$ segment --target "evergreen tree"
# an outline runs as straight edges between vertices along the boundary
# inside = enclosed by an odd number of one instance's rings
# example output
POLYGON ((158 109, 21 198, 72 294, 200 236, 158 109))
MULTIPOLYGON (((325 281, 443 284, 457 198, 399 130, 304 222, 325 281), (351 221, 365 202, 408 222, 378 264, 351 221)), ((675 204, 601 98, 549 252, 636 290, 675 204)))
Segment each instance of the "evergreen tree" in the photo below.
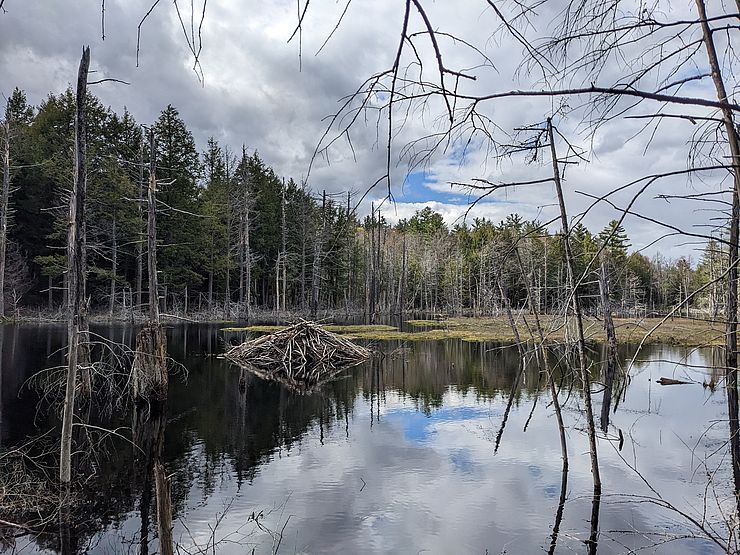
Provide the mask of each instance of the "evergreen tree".
POLYGON ((197 182, 201 172, 200 161, 193 136, 173 106, 169 104, 161 113, 154 126, 157 155, 158 201, 158 234, 162 247, 158 252, 160 270, 163 276, 163 284, 180 291, 194 284, 201 286, 205 278, 204 269, 207 265, 207 258, 202 248, 204 227, 200 212, 201 190, 197 182))

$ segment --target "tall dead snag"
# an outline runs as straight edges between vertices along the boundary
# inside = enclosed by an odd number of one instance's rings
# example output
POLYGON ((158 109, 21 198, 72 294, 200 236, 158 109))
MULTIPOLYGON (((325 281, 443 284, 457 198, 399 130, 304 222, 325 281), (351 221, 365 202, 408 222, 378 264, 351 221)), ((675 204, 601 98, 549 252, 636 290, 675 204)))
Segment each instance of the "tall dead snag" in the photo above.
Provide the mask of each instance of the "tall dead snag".
POLYGON ((74 125, 75 135, 75 159, 72 191, 70 197, 67 248, 67 285, 68 357, 66 387, 63 410, 60 457, 60 482, 64 485, 69 485, 71 480, 72 435, 78 364, 80 352, 80 331, 85 312, 84 271, 84 236, 86 161, 86 121, 85 117, 87 82, 90 60, 90 48, 84 47, 78 71, 76 95, 76 108, 74 125))
POLYGON ((133 392, 134 400, 147 402, 164 401, 167 397, 168 378, 167 371, 167 352, 166 341, 160 322, 157 269, 156 222, 156 154, 154 134, 150 129, 149 134, 150 151, 149 180, 147 194, 147 203, 148 211, 147 230, 149 294, 149 318, 137 337, 136 346, 136 353, 133 366, 133 392))
POLYGON ((112 220, 112 240, 111 263, 111 273, 109 299, 109 317, 112 319, 114 315, 115 307, 117 269, 117 256, 118 252, 117 245, 117 224, 115 215, 112 220))
POLYGON ((326 224, 326 192, 324 189, 322 203, 322 222, 320 230, 314 244, 314 254, 312 270, 311 312, 312 319, 316 317, 318 310, 320 289, 321 275, 322 270, 321 265, 321 260, 326 224))
POLYGON ((594 489, 591 523, 591 536, 588 541, 589 552, 595 552, 598 527, 598 518, 601 488, 601 484, 596 441, 595 423, 593 413, 588 365, 585 352, 585 340, 580 299, 575 286, 575 280, 576 266, 571 247, 568 218, 563 194, 556 148, 554 140, 552 121, 548 117, 547 122, 547 128, 553 172, 553 178, 558 199, 566 263, 567 284, 576 323, 578 363, 583 390, 589 448, 594 489))
POLYGON ((403 236, 401 262, 401 270, 399 274, 399 279, 397 297, 396 305, 397 309, 396 311, 399 317, 403 315, 405 304, 405 285, 407 270, 407 253, 406 232, 403 236))
POLYGON ((283 178, 281 190, 281 250, 278 256, 278 262, 277 266, 278 276, 276 276, 278 281, 278 286, 276 291, 277 295, 277 312, 279 312, 282 304, 282 309, 284 312, 287 308, 286 304, 287 300, 286 294, 287 288, 287 239, 286 216, 286 199, 285 195, 286 191, 285 185, 285 181, 283 178), (282 289, 280 286, 280 280, 282 280, 282 289))
POLYGON ((143 129, 140 129, 139 144, 139 159, 138 164, 139 168, 138 181, 138 217, 137 226, 139 235, 136 244, 136 259, 137 263, 135 281, 136 279, 136 305, 138 310, 141 310, 142 306, 143 262, 143 207, 144 185, 144 160, 145 138, 143 129))
POLYGON ((237 167, 238 183, 237 192, 235 196, 235 203, 238 208, 239 222, 238 238, 239 266, 239 305, 238 316, 249 320, 251 307, 251 257, 250 234, 250 197, 249 199, 251 176, 251 171, 245 145, 242 149, 242 158, 237 167))
POLYGON ((608 429, 609 417, 614 379, 618 362, 617 353, 617 342, 612 314, 609 285, 606 262, 606 251, 602 251, 600 258, 599 288, 604 322, 604 327, 606 338, 606 363, 605 380, 600 424, 602 431, 606 433, 608 429))
MULTIPOLYGON (((737 338, 738 316, 738 243, 740 232, 740 138, 735 124, 732 110, 724 105, 721 110, 723 123, 729 144, 734 181, 732 207, 730 222, 728 254, 728 283, 726 308, 725 373, 730 439, 730 447, 738 514, 740 514, 740 432, 738 390, 738 367, 737 338)), ((711 29, 708 22, 704 0, 695 0, 700 19, 705 47, 718 100, 724 104, 729 102, 711 29)))
POLYGON ((227 243, 225 265, 225 284, 224 307, 224 312, 226 320, 230 320, 231 302, 231 282, 230 284, 231 273, 232 247, 231 243, 232 239, 232 221, 231 192, 232 187, 231 168, 231 156, 227 147, 225 151, 225 179, 227 195, 227 214, 226 237, 227 243))
POLYGON ((4 300, 5 292, 5 278, 7 239, 8 212, 10 188, 10 124, 8 111, 6 111, 6 115, 3 127, 3 166, 2 189, 0 200, 0 318, 5 318, 5 304, 4 300))

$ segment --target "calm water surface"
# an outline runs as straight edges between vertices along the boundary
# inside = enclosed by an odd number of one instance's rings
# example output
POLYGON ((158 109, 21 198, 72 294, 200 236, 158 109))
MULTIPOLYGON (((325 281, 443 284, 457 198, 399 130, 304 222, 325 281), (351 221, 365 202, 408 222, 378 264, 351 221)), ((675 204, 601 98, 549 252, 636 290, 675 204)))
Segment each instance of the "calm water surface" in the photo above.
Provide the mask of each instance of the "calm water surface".
MULTIPOLYGON (((215 357, 232 338, 215 325, 185 325, 168 328, 170 354, 187 369, 187 380, 172 379, 163 459, 173 482, 174 538, 185 554, 216 545, 216 552, 223 553, 398 553, 547 553, 560 498, 562 463, 557 426, 545 382, 533 365, 526 368, 514 389, 520 365, 515 350, 494 345, 449 341, 375 344, 387 354, 355 368, 314 395, 301 396, 251 376, 240 390, 239 369, 215 357), (505 429, 499 432, 513 393, 505 429)), ((725 443, 727 432, 724 392, 700 385, 711 380, 716 352, 652 346, 643 351, 605 432, 599 435, 599 456, 604 487, 599 519, 598 552, 717 553, 722 551, 682 516, 653 502, 659 498, 723 533, 719 508, 732 508, 725 443), (653 382, 662 376, 692 380, 695 384, 663 387, 653 382), (707 471, 714 473, 714 486, 707 488, 707 471)), ((157 552, 155 511, 142 504, 142 482, 133 471, 134 447, 122 440, 112 440, 89 482, 82 509, 77 514, 73 540, 77 550, 95 553, 157 552)), ((2 350, 0 441, 4 448, 47 429, 55 418, 36 411, 37 394, 21 386, 32 373, 58 363, 65 331, 50 327, 6 327, 0 331, 2 350)), ((592 502, 592 484, 579 388, 566 377, 560 382, 570 459, 567 494, 557 546, 557 553, 586 553, 592 502)), ((58 551, 59 539, 52 532, 35 538, 19 537, 14 548, 18 552, 58 551)), ((135 331, 126 326, 94 330, 116 341, 131 344, 135 331)), ((130 438, 131 414, 119 412, 113 419, 130 438)), ((595 414, 600 413, 600 385, 595 383, 595 414)))

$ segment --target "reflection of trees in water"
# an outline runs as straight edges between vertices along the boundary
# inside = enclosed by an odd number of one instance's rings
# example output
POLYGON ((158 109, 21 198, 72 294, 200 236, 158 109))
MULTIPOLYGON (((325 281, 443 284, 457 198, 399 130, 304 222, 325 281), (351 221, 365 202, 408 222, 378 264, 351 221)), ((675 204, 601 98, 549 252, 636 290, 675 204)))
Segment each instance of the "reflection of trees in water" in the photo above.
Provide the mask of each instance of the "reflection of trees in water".
MULTIPOLYGON (((203 357, 202 353, 221 351, 223 347, 213 327, 176 327, 167 331, 174 358, 185 363, 189 371, 188 384, 173 380, 168 410, 167 437, 163 447, 154 440, 162 426, 150 418, 144 425, 130 414, 112 420, 91 420, 106 426, 131 425, 133 417, 133 440, 144 453, 115 439, 107 443, 108 453, 101 454, 93 478, 80 490, 83 494, 73 519, 72 543, 79 551, 98 541, 109 541, 99 532, 120 524, 136 511, 140 523, 135 540, 144 554, 151 548, 155 520, 153 479, 150 471, 159 452, 172 479, 172 499, 174 519, 182 514, 195 484, 204 500, 215 494, 223 476, 233 473, 239 486, 255 477, 259 467, 284 450, 291 451, 310 431, 322 438, 336 427, 350 434, 349 422, 360 409, 358 401, 379 413, 390 391, 428 414, 440 407, 451 390, 478 400, 510 399, 517 405, 524 399, 533 401, 548 387, 536 363, 528 364, 513 388, 520 369, 517 349, 501 345, 448 341, 382 343, 382 350, 395 355, 374 359, 351 370, 313 395, 298 395, 275 383, 268 383, 212 357, 203 357)), ((2 372, 3 442, 10 429, 27 433, 34 414, 33 403, 14 401, 25 378, 23 368, 43 368, 49 364, 45 353, 54 351, 57 342, 49 330, 22 331, 18 344, 47 345, 42 349, 17 349, 11 373, 2 372)), ((562 394, 580 386, 563 363, 553 371, 562 394)), ((625 399, 627 382, 616 373, 610 413, 625 399)), ((58 535, 40 535, 37 540, 38 545, 58 550, 58 535)), ((135 334, 123 328, 108 330, 115 341, 131 341, 135 334)), ((651 347, 644 347, 641 360, 661 355, 651 347)), ((599 381, 601 364, 592 364, 592 380, 599 381)), ((634 351, 622 345, 619 359, 628 359, 634 351)), ((596 362, 600 357, 600 348, 592 347, 590 355, 596 362)), ((8 349, 3 349, 3 368, 9 368, 8 349)), ((557 354, 552 354, 553 363, 561 359, 557 354)))

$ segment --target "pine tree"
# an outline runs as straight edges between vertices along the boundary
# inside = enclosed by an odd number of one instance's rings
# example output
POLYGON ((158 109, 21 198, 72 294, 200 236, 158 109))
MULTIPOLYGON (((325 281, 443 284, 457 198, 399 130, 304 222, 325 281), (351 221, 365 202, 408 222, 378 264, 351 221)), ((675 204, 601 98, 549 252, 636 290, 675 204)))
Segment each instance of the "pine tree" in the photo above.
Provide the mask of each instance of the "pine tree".
POLYGON ((162 112, 153 127, 157 146, 158 181, 162 184, 157 196, 158 206, 158 237, 162 246, 158 253, 159 268, 163 277, 162 284, 183 292, 185 304, 188 300, 188 285, 195 284, 201 286, 205 278, 203 269, 207 267, 207 258, 202 248, 204 233, 204 222, 200 215, 201 190, 197 183, 201 172, 200 161, 193 136, 173 106, 169 104, 162 112))

